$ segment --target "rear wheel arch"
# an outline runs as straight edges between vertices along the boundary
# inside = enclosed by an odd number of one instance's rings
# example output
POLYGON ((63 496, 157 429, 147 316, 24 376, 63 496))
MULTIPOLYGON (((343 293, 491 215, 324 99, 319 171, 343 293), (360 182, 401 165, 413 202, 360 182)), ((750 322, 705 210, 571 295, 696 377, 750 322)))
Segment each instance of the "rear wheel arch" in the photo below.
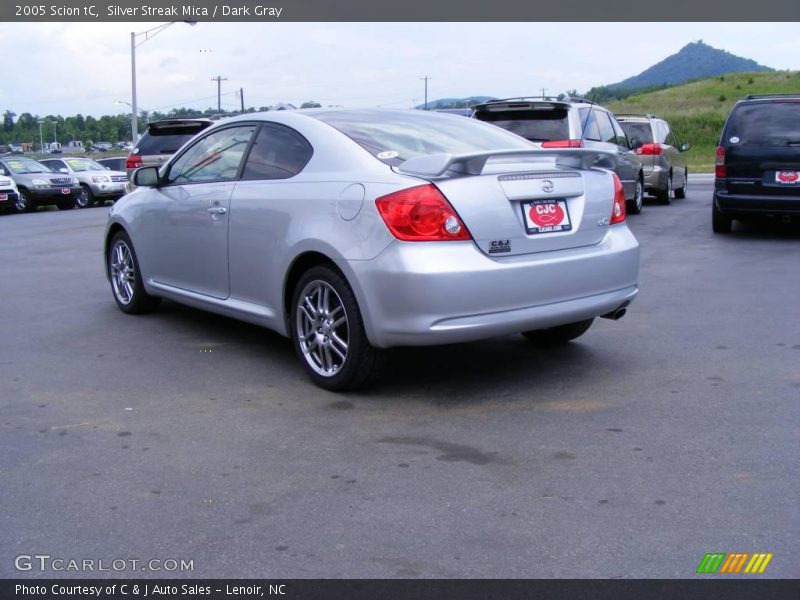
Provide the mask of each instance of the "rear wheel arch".
POLYGON ((288 321, 292 311, 291 306, 292 299, 296 286, 303 274, 313 267, 318 266, 327 266, 338 272, 347 281, 346 276, 330 257, 318 251, 309 251, 301 254, 295 258, 288 270, 284 281, 283 292, 283 307, 284 317, 288 326, 288 321))

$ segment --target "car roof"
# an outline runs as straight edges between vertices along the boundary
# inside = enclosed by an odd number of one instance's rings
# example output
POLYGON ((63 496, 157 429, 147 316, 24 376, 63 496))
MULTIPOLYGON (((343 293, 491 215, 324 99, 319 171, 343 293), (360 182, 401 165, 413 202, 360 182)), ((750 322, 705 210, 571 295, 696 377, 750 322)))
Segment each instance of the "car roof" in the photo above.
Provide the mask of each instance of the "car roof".
POLYGON ((774 94, 748 94, 738 102, 761 101, 766 101, 775 100, 777 101, 789 99, 793 99, 800 100, 800 93, 778 93, 774 94))

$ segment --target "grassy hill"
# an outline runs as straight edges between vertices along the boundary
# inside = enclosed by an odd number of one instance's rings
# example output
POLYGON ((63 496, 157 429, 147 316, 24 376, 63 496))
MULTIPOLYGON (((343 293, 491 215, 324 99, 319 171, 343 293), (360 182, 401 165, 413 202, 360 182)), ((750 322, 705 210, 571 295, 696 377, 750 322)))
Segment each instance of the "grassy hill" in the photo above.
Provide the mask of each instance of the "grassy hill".
POLYGON ((734 103, 748 94, 789 93, 800 93, 800 72, 780 71, 782 72, 728 74, 648 93, 634 95, 607 105, 613 112, 651 113, 667 119, 682 140, 691 142, 692 148, 686 155, 691 172, 713 172, 716 145, 727 115, 734 103))

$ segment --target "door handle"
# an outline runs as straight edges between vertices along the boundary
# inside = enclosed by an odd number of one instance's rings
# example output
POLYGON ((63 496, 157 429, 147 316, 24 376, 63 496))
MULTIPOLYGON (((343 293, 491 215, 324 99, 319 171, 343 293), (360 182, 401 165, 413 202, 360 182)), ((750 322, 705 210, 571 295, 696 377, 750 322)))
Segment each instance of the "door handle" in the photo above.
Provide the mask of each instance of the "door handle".
POLYGON ((225 207, 219 206, 215 206, 207 209, 208 214, 212 214, 223 215, 227 213, 227 209, 225 207))

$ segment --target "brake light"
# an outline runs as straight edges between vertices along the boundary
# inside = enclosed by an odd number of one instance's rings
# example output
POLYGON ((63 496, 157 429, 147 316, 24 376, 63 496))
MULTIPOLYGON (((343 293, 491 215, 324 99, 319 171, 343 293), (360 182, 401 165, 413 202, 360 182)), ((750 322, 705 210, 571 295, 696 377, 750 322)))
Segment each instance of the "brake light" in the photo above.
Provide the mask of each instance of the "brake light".
POLYGON ((431 241, 470 240, 471 236, 453 208, 439 190, 432 183, 405 189, 376 199, 376 206, 382 218, 392 234, 399 240, 408 241, 431 241))
POLYGON ((141 167, 143 163, 140 155, 134 155, 132 154, 127 157, 126 162, 126 169, 133 169, 141 167))
POLYGON ((716 150, 715 173, 715 177, 720 178, 724 178, 727 176, 725 162, 725 148, 722 146, 718 146, 716 150))
POLYGON ((612 173, 614 184, 614 199, 610 223, 611 225, 625 221, 626 217, 626 201, 623 187, 618 177, 615 173, 612 173))
POLYGON ((635 150, 636 154, 650 156, 650 155, 657 156, 662 154, 663 149, 661 145, 653 143, 655 144, 644 144, 635 150))
POLYGON ((568 139, 566 140, 554 140, 546 141, 542 143, 542 148, 579 148, 583 147, 583 142, 579 139, 568 139))

